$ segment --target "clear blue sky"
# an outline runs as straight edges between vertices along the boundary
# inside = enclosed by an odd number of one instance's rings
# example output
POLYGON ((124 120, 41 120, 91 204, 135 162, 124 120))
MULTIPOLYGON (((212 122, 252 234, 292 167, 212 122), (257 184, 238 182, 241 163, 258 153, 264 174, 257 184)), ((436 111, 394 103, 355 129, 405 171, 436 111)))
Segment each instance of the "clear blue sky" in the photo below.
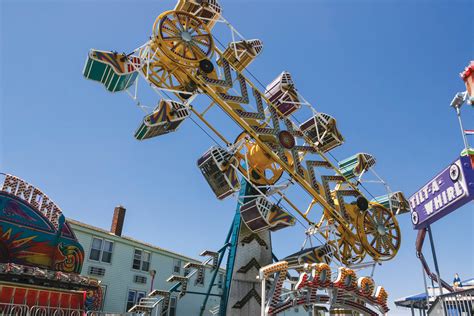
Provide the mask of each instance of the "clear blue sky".
MULTIPOLYGON (((0 171, 17 175, 40 187, 61 206, 66 216, 109 229, 114 205, 123 204, 127 209, 125 234, 194 257, 203 249, 220 249, 233 216, 235 200, 217 201, 196 167, 196 159, 213 143, 189 120, 178 133, 140 143, 132 137, 143 115, 125 94, 110 94, 101 85, 84 79, 81 73, 89 48, 129 51, 147 40, 156 15, 175 6, 175 1, 1 1, 1 28, 0 171)), ((465 90, 458 74, 474 56, 473 1, 466 1, 248 1, 222 0, 225 16, 248 38, 260 38, 265 42, 264 52, 250 69, 264 82, 268 82, 283 70, 291 71, 301 93, 320 110, 335 115, 347 142, 335 154, 340 158, 361 151, 372 153, 378 158, 377 171, 394 187, 410 195, 454 159, 463 147, 455 115, 448 105, 455 92, 465 90)), ((450 282, 456 271, 464 278, 474 277, 474 207, 471 203, 433 225, 442 275, 450 282)), ((416 234, 412 229, 409 216, 399 218, 404 238, 398 256, 377 269, 374 280, 387 288, 391 300, 423 290, 420 264, 416 258, 414 245, 416 234)), ((289 228, 273 235, 275 253, 281 257, 298 250, 304 237, 289 228)), ((464 107, 466 128, 474 128, 474 109, 464 107)), ((393 308, 389 315, 403 315, 407 312, 393 308)))

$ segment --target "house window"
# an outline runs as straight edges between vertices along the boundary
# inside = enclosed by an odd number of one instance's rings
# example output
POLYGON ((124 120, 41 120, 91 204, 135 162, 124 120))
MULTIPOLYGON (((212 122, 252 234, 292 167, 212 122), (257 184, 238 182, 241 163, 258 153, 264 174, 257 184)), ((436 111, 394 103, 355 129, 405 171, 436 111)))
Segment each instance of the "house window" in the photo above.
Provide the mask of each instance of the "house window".
POLYGON ((146 284, 147 282, 147 277, 141 276, 139 275, 135 275, 134 278, 134 282, 137 283, 142 284, 146 284))
POLYGON ((135 249, 134 251, 134 255, 132 268, 136 270, 147 271, 149 271, 150 263, 151 253, 139 249, 135 249))
POLYGON ((99 261, 100 259, 101 252, 102 248, 102 244, 103 240, 102 239, 94 238, 92 240, 92 244, 89 258, 92 260, 99 261))
POLYGON ((141 266, 141 260, 142 252, 141 250, 135 249, 134 252, 133 266, 131 267, 134 269, 139 270, 141 266))
POLYGON ((218 282, 218 288, 221 289, 223 288, 223 284, 224 276, 223 274, 219 273, 218 282))
POLYGON ((146 296, 146 293, 142 291, 130 290, 128 290, 127 300, 126 311, 130 310, 133 306, 139 303, 140 299, 146 296))
POLYGON ((172 297, 171 299, 170 297, 170 307, 168 316, 176 316, 176 305, 177 301, 176 297, 172 297))
POLYGON ((105 269, 100 267, 90 266, 89 269, 89 273, 90 275, 99 276, 104 276, 105 274, 105 269))
POLYGON ((102 262, 105 262, 110 263, 111 261, 112 254, 113 248, 113 242, 112 242, 105 240, 104 240, 102 256, 102 262))
POLYGON ((173 273, 178 274, 182 273, 181 272, 181 267, 182 263, 181 260, 177 259, 174 259, 173 273))
POLYGON ((188 268, 184 268, 184 275, 185 277, 189 275, 190 273, 190 269, 188 268))
POLYGON ((92 260, 97 261, 101 261, 107 263, 111 263, 112 254, 113 250, 113 242, 106 240, 94 237, 93 236, 91 249, 89 259, 92 260))
POLYGON ((150 264, 150 260, 151 254, 149 252, 145 252, 144 250, 143 254, 142 267, 142 271, 149 271, 150 264))

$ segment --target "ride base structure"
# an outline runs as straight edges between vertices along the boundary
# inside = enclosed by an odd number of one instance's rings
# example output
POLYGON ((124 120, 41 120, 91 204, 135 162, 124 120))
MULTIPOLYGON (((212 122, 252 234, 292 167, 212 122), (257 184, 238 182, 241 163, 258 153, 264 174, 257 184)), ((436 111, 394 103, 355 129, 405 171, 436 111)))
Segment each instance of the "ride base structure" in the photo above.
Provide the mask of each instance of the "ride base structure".
POLYGON ((263 51, 263 42, 257 39, 246 39, 222 16, 222 8, 216 0, 179 0, 174 9, 160 14, 154 23, 150 40, 128 54, 93 49, 89 52, 83 73, 86 78, 102 83, 109 92, 124 92, 146 113, 134 136, 139 142, 174 132, 186 121, 203 124, 207 133, 216 143, 197 160, 197 166, 218 200, 237 196, 237 206, 230 230, 222 248, 217 251, 204 251, 201 255, 210 257, 199 264, 186 264, 193 271, 185 277, 174 275, 167 280, 174 284, 167 290, 154 290, 129 311, 150 313, 157 309, 162 316, 168 312, 170 298, 186 296, 188 280, 193 276, 201 277, 205 266, 211 263, 214 272, 201 309, 201 316, 205 313, 224 315, 275 315, 291 307, 300 305, 308 309, 327 309, 334 313, 354 312, 374 315, 387 313, 387 293, 381 285, 376 288, 371 276, 376 265, 395 257, 401 243, 401 235, 396 215, 407 213, 410 207, 402 192, 392 192, 387 184, 375 172, 376 159, 368 153, 357 153, 338 162, 330 152, 345 142, 334 117, 316 110, 300 93, 291 74, 285 70, 266 86, 251 81, 244 72, 255 78, 247 68, 263 51), (304 243, 300 249, 280 260, 272 252, 271 234, 283 229, 292 229, 297 224, 305 228, 304 243), (227 257, 225 283, 220 305, 207 308, 207 299, 213 287, 217 271, 227 257), (226 47, 211 31, 220 28, 231 36, 226 47), (369 186, 381 191, 381 196, 366 198, 369 186), (362 269, 372 269, 370 276, 356 276, 362 269), (150 98, 141 88, 157 92, 150 98), (223 122, 233 127, 232 131, 222 129, 223 122), (220 125, 211 120, 217 115, 220 125))

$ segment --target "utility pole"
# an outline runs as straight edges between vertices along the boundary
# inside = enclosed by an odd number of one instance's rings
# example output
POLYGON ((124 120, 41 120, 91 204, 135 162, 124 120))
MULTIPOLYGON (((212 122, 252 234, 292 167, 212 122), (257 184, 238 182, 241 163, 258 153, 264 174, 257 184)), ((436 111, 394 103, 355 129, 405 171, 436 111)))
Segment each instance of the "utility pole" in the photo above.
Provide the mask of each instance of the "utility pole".
POLYGON ((450 104, 456 111, 457 116, 462 135, 464 144, 466 151, 469 149, 469 145, 463 125, 461 117, 461 113, 460 111, 462 106, 465 102, 468 94, 466 90, 465 92, 457 92, 450 104))

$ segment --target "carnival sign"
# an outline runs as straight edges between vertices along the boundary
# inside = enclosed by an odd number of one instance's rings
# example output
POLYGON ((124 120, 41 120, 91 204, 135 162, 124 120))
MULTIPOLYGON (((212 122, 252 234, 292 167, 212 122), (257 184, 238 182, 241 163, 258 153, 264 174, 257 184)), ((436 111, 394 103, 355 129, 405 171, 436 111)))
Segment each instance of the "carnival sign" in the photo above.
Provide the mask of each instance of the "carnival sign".
POLYGON ((411 218, 415 229, 421 229, 436 221, 454 211, 470 201, 474 199, 474 170, 471 165, 470 156, 462 156, 445 169, 413 195, 409 199, 411 210, 411 218))
POLYGON ((35 209, 41 212, 54 226, 57 230, 60 224, 59 219, 62 214, 61 209, 45 194, 40 190, 27 182, 15 176, 6 174, 0 192, 8 193, 26 202, 35 209))
POLYGON ((84 251, 65 218, 60 208, 44 193, 39 189, 16 176, 0 173, 0 179, 5 178, 0 185, 0 263, 7 263, 40 268, 52 271, 59 271, 67 273, 81 273, 84 256, 84 251))

